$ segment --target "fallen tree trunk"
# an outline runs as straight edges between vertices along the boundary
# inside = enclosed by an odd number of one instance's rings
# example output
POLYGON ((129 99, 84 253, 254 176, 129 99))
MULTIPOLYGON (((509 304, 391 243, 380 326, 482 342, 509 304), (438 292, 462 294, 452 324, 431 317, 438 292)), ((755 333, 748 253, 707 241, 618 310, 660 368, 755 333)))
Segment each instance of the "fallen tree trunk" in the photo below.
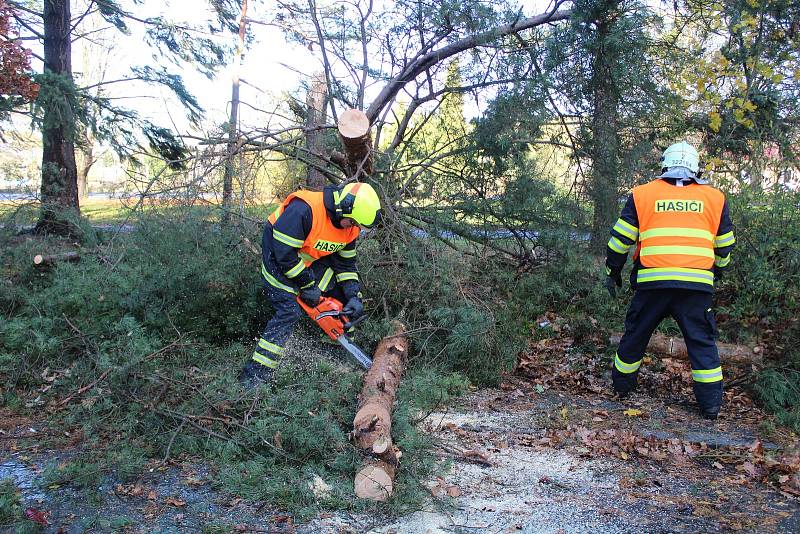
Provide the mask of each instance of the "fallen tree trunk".
POLYGON ((80 257, 79 253, 74 251, 65 252, 57 254, 47 255, 38 254, 34 256, 33 261, 34 265, 42 267, 51 265, 63 261, 71 262, 78 261, 80 257))
POLYGON ((341 141, 345 151, 348 178, 359 180, 372 174, 372 141, 370 133, 370 123, 365 113, 356 109, 350 109, 341 114, 337 126, 341 141))
POLYGON ((378 501, 385 501, 391 496, 397 467, 402 454, 392 441, 391 434, 391 415, 397 391, 404 368, 408 349, 408 339, 405 333, 405 327, 399 322, 394 323, 394 334, 383 339, 375 351, 372 368, 367 372, 353 424, 353 435, 357 448, 370 457, 366 466, 359 471, 355 478, 355 492, 358 497, 378 501))
MULTIPOLYGON (((717 343, 720 359, 725 363, 740 365, 763 365, 763 359, 760 347, 753 349, 747 346, 734 344, 722 343, 717 343)), ((688 359, 688 354, 685 342, 681 338, 667 336, 656 332, 651 338, 646 348, 647 351, 662 354, 681 359, 688 359)), ((622 335, 618 333, 611 336, 609 340, 611 344, 617 345, 621 339, 622 335)))

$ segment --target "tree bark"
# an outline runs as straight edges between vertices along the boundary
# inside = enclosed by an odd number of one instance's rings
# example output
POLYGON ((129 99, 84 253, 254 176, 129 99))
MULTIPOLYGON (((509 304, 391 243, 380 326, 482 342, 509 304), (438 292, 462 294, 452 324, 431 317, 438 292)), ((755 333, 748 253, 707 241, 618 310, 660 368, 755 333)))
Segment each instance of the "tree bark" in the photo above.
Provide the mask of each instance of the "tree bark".
MULTIPOLYGON (((592 178, 591 191, 594 207, 591 242, 591 247, 596 251, 605 250, 608 232, 619 211, 617 199, 618 195, 619 151, 620 141, 619 137, 618 110, 620 96, 615 77, 614 66, 618 58, 613 54, 617 47, 609 42, 612 32, 613 21, 608 16, 597 22, 597 37, 598 45, 594 53, 592 81, 594 110, 592 121, 592 141, 590 151, 592 162, 592 178)), ((616 8, 617 2, 611 1, 606 12, 607 15, 616 8)))
POLYGON ((376 349, 371 369, 367 372, 358 404, 359 408, 353 422, 353 435, 357 447, 370 458, 365 467, 360 470, 355 479, 355 492, 358 497, 379 501, 386 501, 393 493, 393 483, 401 453, 391 440, 391 415, 401 377, 405 367, 409 343, 403 324, 395 322, 393 335, 383 339, 376 349))
MULTIPOLYGON (((326 123, 327 85, 324 73, 318 73, 313 77, 306 101, 307 106, 306 123, 306 145, 312 160, 318 161, 315 155, 323 153, 323 135, 319 127, 326 123)), ((308 165, 307 184, 309 189, 321 191, 326 183, 325 175, 313 165, 308 165)))
POLYGON ((72 94, 68 94, 74 84, 71 63, 71 17, 69 0, 49 0, 44 2, 44 72, 58 75, 61 80, 51 82, 50 91, 63 93, 57 98, 52 96, 41 100, 44 118, 42 133, 42 172, 41 193, 42 211, 36 228, 36 232, 45 232, 65 235, 74 233, 75 229, 68 221, 71 214, 74 218, 80 213, 74 143, 74 136, 76 128, 72 94))
POLYGON ((349 109, 341 115, 337 126, 341 141, 346 153, 346 165, 348 178, 359 180, 372 174, 372 141, 370 131, 370 122, 365 113, 355 109, 349 109))
MULTIPOLYGON (((752 365, 763 366, 763 361, 762 352, 760 348, 753 349, 747 346, 734 344, 722 343, 717 343, 720 359, 725 363, 740 365, 752 365)), ((651 338, 645 350, 680 359, 688 359, 688 353, 686 345, 682 339, 668 336, 659 333, 655 333, 651 338)), ((611 344, 617 345, 621 339, 622 335, 618 333, 611 336, 609 340, 611 344)))
POLYGON ((74 262, 80 260, 80 253, 73 251, 69 251, 63 253, 47 255, 38 254, 34 256, 33 261, 34 265, 38 267, 45 267, 53 265, 59 262, 74 262))
POLYGON ((88 175, 97 158, 95 156, 92 136, 86 135, 84 141, 85 145, 78 148, 76 154, 78 195, 79 201, 85 200, 88 196, 88 175))
POLYGON ((238 134, 238 111, 240 99, 240 89, 241 61, 245 46, 246 24, 246 16, 248 4, 248 0, 242 0, 239 24, 238 43, 232 77, 232 83, 231 104, 228 129, 227 158, 225 164, 223 182, 223 194, 222 205, 223 211, 222 220, 223 224, 229 223, 232 209, 233 178, 236 173, 234 158, 237 152, 238 134))

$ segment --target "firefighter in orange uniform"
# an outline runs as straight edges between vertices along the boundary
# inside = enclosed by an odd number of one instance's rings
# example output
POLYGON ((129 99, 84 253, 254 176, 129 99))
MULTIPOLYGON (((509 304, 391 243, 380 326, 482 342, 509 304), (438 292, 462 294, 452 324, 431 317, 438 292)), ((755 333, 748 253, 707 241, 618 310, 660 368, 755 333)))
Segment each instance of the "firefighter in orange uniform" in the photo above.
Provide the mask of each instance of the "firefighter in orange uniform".
POLYGON ((289 195, 269 217, 263 232, 261 274, 275 313, 265 327, 250 360, 240 374, 239 380, 249 388, 270 380, 296 324, 304 313, 297 302, 297 296, 310 306, 318 304, 322 295, 331 296, 344 303, 343 312, 353 321, 364 313, 357 267, 355 242, 362 228, 371 228, 380 221, 382 211, 379 198, 373 187, 365 183, 351 183, 340 186, 326 186, 322 192, 298 191, 289 195))
POLYGON ((670 315, 675 319, 684 337, 691 363, 694 393, 703 417, 712 420, 717 419, 722 403, 723 374, 716 345, 717 331, 712 305, 714 285, 729 264, 735 239, 725 195, 700 178, 698 152, 685 141, 669 146, 663 156, 661 176, 647 184, 635 187, 613 228, 607 248, 606 269, 606 286, 612 296, 616 296, 616 289, 622 285, 621 273, 629 249, 635 245, 634 266, 631 276, 632 287, 636 290, 625 319, 625 331, 614 359, 612 378, 614 390, 619 396, 625 396, 637 387, 637 373, 651 335, 662 320, 670 315))

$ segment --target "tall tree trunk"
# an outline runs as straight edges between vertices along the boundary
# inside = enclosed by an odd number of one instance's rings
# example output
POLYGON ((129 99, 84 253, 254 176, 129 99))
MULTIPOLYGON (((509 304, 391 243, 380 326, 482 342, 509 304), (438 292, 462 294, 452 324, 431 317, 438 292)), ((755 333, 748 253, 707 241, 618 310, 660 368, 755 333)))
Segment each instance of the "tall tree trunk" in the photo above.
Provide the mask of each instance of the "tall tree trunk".
POLYGON ((593 163, 591 193, 594 206, 591 246, 596 251, 605 250, 608 232, 619 211, 618 200, 619 149, 620 145, 618 117, 619 94, 614 71, 616 45, 610 43, 613 21, 610 15, 619 3, 613 0, 608 7, 607 16, 597 22, 597 46, 594 52, 592 81, 594 110, 592 121, 592 131, 591 156, 593 163))
POLYGON ((237 151, 238 135, 238 111, 240 95, 240 88, 241 62, 244 51, 246 30, 246 16, 248 4, 248 0, 242 0, 239 26, 238 43, 232 79, 232 86, 231 107, 228 128, 229 139, 227 146, 227 157, 224 171, 223 190, 223 210, 222 223, 229 224, 232 208, 233 177, 236 172, 234 160, 237 151))
POLYGON ((73 233, 74 229, 67 221, 70 217, 80 215, 76 165, 74 148, 75 116, 72 106, 73 98, 68 92, 73 84, 71 61, 70 0, 46 0, 44 4, 44 71, 60 76, 59 82, 52 81, 50 91, 63 91, 63 98, 41 98, 44 117, 44 125, 42 131, 42 172, 41 195, 42 209, 36 231, 63 234, 73 233))
MULTIPOLYGON (((327 84, 324 73, 317 73, 312 80, 306 100, 307 107, 306 124, 306 145, 309 152, 311 161, 319 161, 317 155, 322 153, 323 145, 323 136, 319 127, 326 123, 327 84)), ((326 179, 323 173, 313 165, 308 165, 307 185, 310 190, 322 190, 326 183, 326 179)))
POLYGON ((77 181, 78 195, 79 201, 85 200, 88 196, 88 175, 97 158, 95 156, 93 140, 88 133, 83 140, 84 144, 78 146, 76 151, 77 181))

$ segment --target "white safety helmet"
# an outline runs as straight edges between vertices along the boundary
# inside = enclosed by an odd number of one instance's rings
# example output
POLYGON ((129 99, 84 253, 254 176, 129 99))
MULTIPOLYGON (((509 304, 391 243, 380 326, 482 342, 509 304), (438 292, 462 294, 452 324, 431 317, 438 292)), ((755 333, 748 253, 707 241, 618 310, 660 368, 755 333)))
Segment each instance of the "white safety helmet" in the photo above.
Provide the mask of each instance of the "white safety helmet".
POLYGON ((699 168, 699 155, 695 148, 685 141, 681 141, 670 146, 664 151, 662 161, 662 169, 669 169, 675 167, 683 167, 688 169, 697 175, 699 168))

